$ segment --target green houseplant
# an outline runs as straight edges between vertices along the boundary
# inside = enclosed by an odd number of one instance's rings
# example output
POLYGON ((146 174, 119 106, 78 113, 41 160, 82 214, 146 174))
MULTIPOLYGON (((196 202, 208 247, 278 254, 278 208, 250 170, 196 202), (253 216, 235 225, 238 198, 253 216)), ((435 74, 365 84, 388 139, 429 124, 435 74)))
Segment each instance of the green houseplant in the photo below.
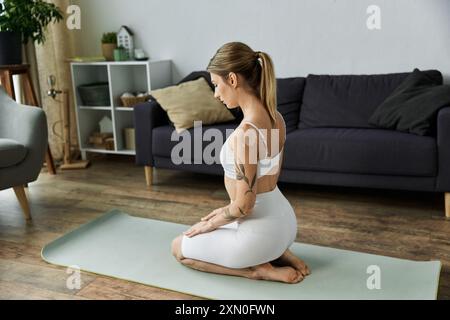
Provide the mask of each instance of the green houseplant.
POLYGON ((117 47, 117 33, 115 32, 105 32, 107 33, 103 33, 101 41, 102 43, 102 52, 105 59, 110 61, 114 60, 114 51, 117 47))
POLYGON ((21 43, 26 44, 29 40, 41 44, 45 42, 45 30, 48 24, 52 22, 59 22, 63 17, 61 10, 53 4, 40 0, 3 0, 3 3, 0 3, 0 65, 5 64, 18 64, 22 63, 22 56, 21 43))

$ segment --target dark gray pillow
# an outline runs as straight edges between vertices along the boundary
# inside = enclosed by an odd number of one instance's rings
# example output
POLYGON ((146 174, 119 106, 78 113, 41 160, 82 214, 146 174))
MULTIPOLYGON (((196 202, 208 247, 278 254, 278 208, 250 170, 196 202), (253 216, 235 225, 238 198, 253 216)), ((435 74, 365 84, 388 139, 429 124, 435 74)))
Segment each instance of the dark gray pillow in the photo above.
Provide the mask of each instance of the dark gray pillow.
POLYGON ((277 109, 282 115, 284 119, 286 126, 286 133, 289 133, 297 129, 299 119, 300 107, 302 100, 303 94, 306 78, 302 77, 291 77, 289 78, 277 78, 277 109))
POLYGON ((440 108, 450 105, 450 85, 442 85, 442 75, 439 73, 427 73, 415 68, 411 74, 377 107, 369 119, 369 124, 382 128, 391 129, 416 134, 420 136, 434 134, 436 114, 440 108))

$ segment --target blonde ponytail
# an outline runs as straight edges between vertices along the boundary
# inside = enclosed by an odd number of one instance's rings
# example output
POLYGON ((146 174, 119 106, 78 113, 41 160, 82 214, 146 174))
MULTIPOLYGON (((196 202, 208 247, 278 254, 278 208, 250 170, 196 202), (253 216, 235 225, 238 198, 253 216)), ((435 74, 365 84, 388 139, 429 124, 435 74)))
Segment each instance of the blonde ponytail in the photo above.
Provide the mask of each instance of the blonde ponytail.
POLYGON ((261 77, 260 82, 260 90, 259 94, 263 104, 267 107, 272 121, 272 125, 274 125, 276 121, 277 104, 276 89, 276 81, 273 63, 269 55, 263 52, 257 52, 258 59, 261 59, 262 67, 261 77))

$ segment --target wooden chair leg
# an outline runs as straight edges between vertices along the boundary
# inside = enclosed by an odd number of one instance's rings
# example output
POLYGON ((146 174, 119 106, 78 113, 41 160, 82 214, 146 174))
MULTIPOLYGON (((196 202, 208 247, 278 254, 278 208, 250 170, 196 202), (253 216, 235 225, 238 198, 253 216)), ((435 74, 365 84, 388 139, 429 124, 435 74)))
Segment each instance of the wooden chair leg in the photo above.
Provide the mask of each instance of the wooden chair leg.
POLYGON ((445 215, 447 219, 450 219, 450 192, 446 192, 444 195, 445 203, 445 215))
POLYGON ((31 81, 30 69, 28 68, 26 73, 23 74, 24 93, 27 105, 28 104, 34 106, 38 106, 38 103, 37 98, 34 92, 32 80, 31 81))
POLYGON ((10 71, 6 70, 2 70, 0 76, 0 81, 3 86, 5 90, 11 98, 15 100, 15 94, 13 86, 13 81, 12 74, 10 71))
POLYGON ((153 180, 153 167, 149 166, 145 166, 145 171, 146 183, 149 188, 152 184, 153 180))
POLYGON ((19 186, 13 187, 14 191, 22 209, 26 220, 29 221, 31 220, 30 208, 29 207, 28 200, 27 200, 23 184, 22 186, 19 186))
POLYGON ((53 159, 49 146, 48 145, 45 156, 45 160, 48 172, 53 175, 57 174, 56 173, 56 171, 53 159))

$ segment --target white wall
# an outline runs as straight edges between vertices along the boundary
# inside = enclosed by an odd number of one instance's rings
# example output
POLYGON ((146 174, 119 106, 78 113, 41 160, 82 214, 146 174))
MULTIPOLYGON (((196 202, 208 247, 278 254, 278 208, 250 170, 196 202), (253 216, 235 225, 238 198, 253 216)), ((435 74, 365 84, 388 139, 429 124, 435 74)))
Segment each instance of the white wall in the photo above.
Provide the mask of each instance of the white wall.
POLYGON ((444 0, 190 0, 76 0, 76 4, 80 5, 82 17, 81 44, 80 52, 85 55, 99 55, 101 33, 108 31, 116 31, 123 24, 129 26, 135 33, 136 46, 144 48, 152 59, 169 58, 173 61, 173 82, 177 81, 193 70, 205 70, 209 60, 221 45, 230 41, 243 41, 254 49, 269 53, 275 62, 276 77, 305 76, 309 73, 324 74, 364 74, 412 71, 415 66, 421 69, 436 68, 444 74, 445 82, 450 83, 450 0, 444 0), (381 10, 381 30, 368 30, 366 23, 368 16, 365 9, 372 4, 378 5, 381 10))

